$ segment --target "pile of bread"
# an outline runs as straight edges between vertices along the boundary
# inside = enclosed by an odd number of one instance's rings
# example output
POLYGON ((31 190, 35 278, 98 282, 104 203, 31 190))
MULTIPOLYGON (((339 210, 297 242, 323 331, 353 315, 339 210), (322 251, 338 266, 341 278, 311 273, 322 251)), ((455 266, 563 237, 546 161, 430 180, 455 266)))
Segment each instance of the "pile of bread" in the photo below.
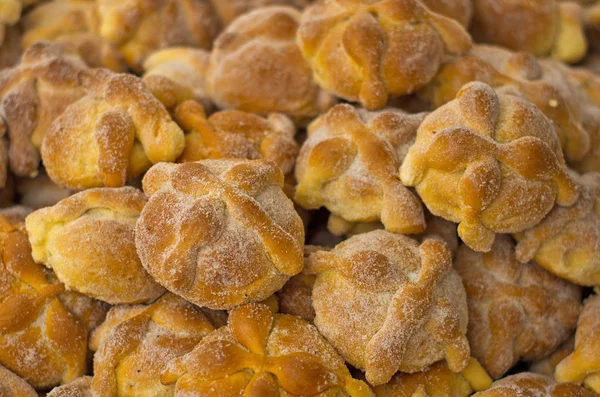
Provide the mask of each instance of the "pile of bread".
POLYGON ((600 0, 0 0, 0 397, 166 396, 231 397, 319 396, 340 397, 594 397, 600 387, 600 55, 600 0))

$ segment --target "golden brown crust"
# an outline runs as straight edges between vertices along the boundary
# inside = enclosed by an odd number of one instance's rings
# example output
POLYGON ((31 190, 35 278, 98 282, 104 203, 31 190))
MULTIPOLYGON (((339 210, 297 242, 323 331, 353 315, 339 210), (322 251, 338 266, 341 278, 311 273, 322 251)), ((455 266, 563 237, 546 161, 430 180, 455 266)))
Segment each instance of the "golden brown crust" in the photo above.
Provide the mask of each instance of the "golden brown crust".
POLYGON ((574 350, 575 337, 573 334, 567 341, 560 346, 550 355, 534 362, 530 363, 529 368, 530 371, 553 379, 556 366, 565 358, 571 354, 574 350))
POLYGON ((223 159, 177 164, 160 163, 151 168, 143 179, 144 191, 150 198, 136 226, 136 243, 143 265, 154 278, 169 290, 196 304, 216 309, 228 309, 241 304, 265 299, 281 288, 290 277, 300 272, 303 266, 302 251, 304 240, 304 230, 301 220, 283 191, 283 174, 277 166, 266 160, 223 159))
POLYGON ((90 376, 83 376, 63 385, 55 388, 48 393, 45 397, 92 397, 91 385, 92 377, 90 376))
POLYGON ((312 123, 308 129, 308 137, 302 147, 296 163, 296 178, 298 182, 295 199, 303 208, 314 209, 324 206, 334 214, 349 222, 373 222, 381 220, 387 230, 399 233, 417 233, 423 231, 425 224, 423 210, 417 197, 402 185, 398 177, 398 170, 409 147, 414 141, 417 129, 426 114, 410 115, 399 110, 390 109, 377 112, 370 112, 341 103, 312 123))
POLYGON ((310 6, 304 11, 298 34, 298 44, 304 56, 311 64, 315 80, 324 88, 349 101, 360 101, 362 105, 371 110, 383 108, 389 98, 412 93, 432 80, 446 53, 455 55, 467 52, 471 44, 470 37, 458 22, 430 11, 417 0, 362 0, 358 1, 342 0, 324 0, 310 6))
POLYGON ((457 21, 466 29, 470 26, 473 13, 473 1, 469 0, 421 0, 429 9, 437 13, 457 21))
POLYGON ((38 397, 38 395, 33 387, 30 385, 23 379, 1 365, 0 366, 0 396, 7 397, 38 397))
POLYGON ((135 224, 147 200, 143 193, 132 187, 110 189, 104 188, 87 190, 68 197, 54 206, 38 210, 27 217, 26 224, 33 250, 33 256, 36 261, 53 269, 61 281, 69 288, 112 304, 147 302, 155 299, 165 291, 146 273, 137 255, 134 238, 135 224))
POLYGON ((175 384, 175 397, 181 397, 190 393, 216 396, 215 390, 223 395, 276 396, 306 395, 324 397, 374 397, 373 393, 365 383, 352 378, 342 359, 313 326, 297 317, 272 313, 267 306, 260 304, 248 304, 231 310, 228 325, 210 334, 191 352, 170 362, 160 378, 164 384, 175 384))
POLYGON ((516 396, 539 397, 594 397, 598 395, 579 386, 572 384, 559 384, 555 382, 550 378, 540 375, 527 372, 523 372, 494 382, 490 388, 484 391, 474 394, 473 397, 512 397, 516 396))
POLYGON ((491 251, 487 253, 476 252, 464 245, 459 248, 454 265, 461 276, 466 290, 469 307, 469 325, 468 336, 473 356, 479 360, 493 378, 498 379, 520 360, 533 361, 547 356, 569 337, 575 326, 580 309, 581 289, 577 286, 553 276, 532 262, 520 263, 516 260, 514 244, 508 236, 502 235, 497 237, 491 251))
POLYGON ((295 37, 301 15, 295 8, 273 6, 254 10, 239 18, 227 27, 215 41, 207 73, 207 87, 212 99, 222 109, 236 109, 265 115, 274 112, 284 113, 296 122, 302 122, 317 115, 329 101, 314 82, 310 67, 304 60, 295 42, 295 37))
POLYGON ((584 385, 597 393, 600 393, 600 297, 597 295, 593 295, 585 301, 583 310, 578 320, 575 338, 575 350, 557 365, 554 375, 556 380, 560 382, 568 382, 583 383, 584 385))
POLYGON ((220 22, 216 16, 210 2, 206 0, 97 0, 97 15, 98 21, 97 32, 100 36, 118 47, 128 65, 136 71, 141 71, 144 59, 153 52, 163 48, 175 46, 184 46, 197 47, 209 49, 220 28, 220 22))
POLYGON ((424 370, 425 371, 412 374, 398 373, 387 383, 374 388, 376 397, 467 397, 472 395, 476 391, 486 390, 492 383, 492 380, 481 366, 476 359, 471 358, 467 367, 459 373, 452 372, 445 361, 441 361, 424 370))
POLYGON ((589 173, 575 179, 580 183, 581 194, 576 202, 570 207, 555 206, 553 210, 537 225, 530 229, 513 235, 518 242, 516 249, 516 256, 519 261, 524 262, 534 259, 537 263, 550 272, 579 285, 592 286, 600 285, 600 173, 589 173))
POLYGON ((48 174, 55 183, 68 188, 79 189, 103 186, 112 187, 122 186, 130 179, 141 174, 154 163, 165 161, 174 161, 182 152, 185 144, 183 132, 170 117, 163 105, 155 98, 139 78, 129 74, 117 74, 104 69, 91 69, 80 72, 79 84, 86 92, 85 96, 70 106, 56 120, 46 135, 42 147, 42 157, 48 174))
POLYGON ((580 5, 570 2, 561 2, 554 0, 475 0, 474 5, 474 13, 472 27, 472 33, 477 41, 498 44, 516 50, 527 51, 538 56, 546 56, 550 55, 556 59, 567 62, 576 62, 582 59, 587 51, 587 42, 583 29, 583 17, 580 5))
POLYGON ((92 299, 82 296, 75 298, 64 297, 65 287, 53 279, 53 275, 46 272, 40 265, 36 264, 31 256, 31 248, 22 224, 11 224, 5 216, 0 216, 0 233, 2 244, 2 267, 0 267, 0 363, 22 377, 37 389, 46 389, 71 380, 85 373, 87 365, 87 327, 92 326, 90 313, 99 313, 102 317, 104 308, 92 299), (63 301, 73 302, 73 298, 78 300, 77 311, 72 311, 63 301))
POLYGON ((208 95, 206 85, 206 72, 208 65, 210 52, 201 49, 188 47, 172 47, 154 52, 146 58, 143 65, 144 71, 143 81, 157 98, 170 110, 185 100, 192 99, 202 104, 203 108, 210 113, 214 106, 208 95))
POLYGON ((466 297, 459 276, 452 268, 451 254, 446 244, 438 240, 426 240, 421 244, 410 238, 381 230, 356 235, 338 245, 330 252, 320 251, 308 256, 307 269, 317 274, 312 296, 316 316, 314 322, 319 330, 351 365, 366 371, 366 378, 373 385, 385 384, 397 371, 408 372, 417 372, 444 358, 454 372, 460 372, 468 363, 469 347, 466 337, 468 319, 466 297))
MULTIPOLYGON (((21 56, 22 50, 20 42, 21 40, 21 27, 17 25, 15 26, 5 27, 4 36, 4 40, 0 39, 0 70, 11 67, 17 64, 21 56)), ((0 32, 3 30, 0 22, 0 32)), ((2 36, 1 32, 0 36, 2 36)))
POLYGON ((458 233, 462 240, 472 248, 481 251, 489 251, 496 233, 517 233, 538 224, 556 203, 562 206, 573 205, 579 194, 578 187, 566 171, 558 139, 550 122, 534 105, 517 96, 497 93, 484 83, 474 82, 466 85, 457 94, 455 99, 430 114, 419 127, 416 142, 410 149, 401 167, 400 178, 405 185, 414 186, 427 207, 433 214, 458 223, 458 233))
POLYGON ((298 145, 294 138, 296 129, 292 121, 284 115, 279 113, 273 113, 265 118, 246 112, 234 110, 221 111, 213 114, 207 118, 202 106, 193 101, 187 101, 177 107, 174 118, 186 133, 186 147, 177 162, 187 162, 208 159, 234 158, 251 159, 264 159, 272 161, 281 169, 284 174, 289 174, 293 169, 298 151, 298 145))
POLYGON ((58 44, 36 43, 23 54, 20 64, 12 68, 0 71, 0 113, 2 120, 1 131, 6 131, 10 140, 9 153, 11 171, 18 176, 36 176, 40 160, 39 148, 45 135, 56 118, 72 103, 79 99, 84 94, 78 85, 77 77, 80 71, 86 68, 80 58, 68 53, 58 44))
POLYGON ((210 0, 218 16, 225 25, 228 25, 241 15, 258 8, 275 5, 290 6, 300 9, 304 8, 314 0, 210 0))
POLYGON ((92 340, 96 339, 97 349, 94 359, 94 375, 91 385, 92 395, 130 397, 144 395, 152 395, 156 396, 173 395, 173 386, 161 384, 160 375, 169 361, 190 351, 207 335, 215 329, 201 309, 172 294, 167 293, 154 303, 148 306, 115 306, 108 314, 107 321, 96 330, 92 336, 92 340))

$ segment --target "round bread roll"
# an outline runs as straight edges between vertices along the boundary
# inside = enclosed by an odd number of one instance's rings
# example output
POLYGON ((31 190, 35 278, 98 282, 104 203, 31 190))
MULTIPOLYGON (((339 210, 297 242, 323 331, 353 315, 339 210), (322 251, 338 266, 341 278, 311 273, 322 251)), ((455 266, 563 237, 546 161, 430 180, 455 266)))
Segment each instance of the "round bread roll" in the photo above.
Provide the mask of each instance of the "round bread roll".
POLYGON ((23 379, 1 365, 0 366, 0 396, 7 397, 38 397, 38 395, 34 388, 23 379))
POLYGON ((555 382, 550 378, 537 374, 526 372, 506 377, 493 383, 491 387, 484 391, 474 394, 473 397, 504 397, 525 396, 548 397, 595 397, 596 394, 580 386, 571 383, 563 384, 559 384, 555 382))

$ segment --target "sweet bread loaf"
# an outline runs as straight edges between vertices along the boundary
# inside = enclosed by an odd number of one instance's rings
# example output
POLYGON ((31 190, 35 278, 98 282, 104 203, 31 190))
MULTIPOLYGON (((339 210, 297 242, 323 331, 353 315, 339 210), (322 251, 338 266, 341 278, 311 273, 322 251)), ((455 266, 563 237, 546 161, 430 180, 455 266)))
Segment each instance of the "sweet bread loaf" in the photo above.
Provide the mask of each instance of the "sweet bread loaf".
POLYGON ((0 396, 7 397, 38 397, 37 393, 34 388, 30 385, 23 379, 1 365, 0 366, 0 396))
POLYGON ((264 115, 275 112, 283 113, 295 121, 301 123, 318 115, 320 111, 329 106, 332 99, 328 94, 324 94, 313 80, 311 69, 302 56, 295 41, 296 33, 300 20, 300 11, 290 7, 271 6, 258 9, 243 15, 228 26, 214 42, 206 77, 208 91, 212 100, 222 109, 235 109, 264 115))
POLYGON ((174 119, 186 134, 186 147, 177 162, 186 162, 210 159, 230 158, 253 159, 264 159, 272 161, 281 169, 284 174, 289 174, 293 169, 298 151, 298 145, 294 138, 296 129, 292 121, 284 115, 279 113, 273 113, 265 117, 246 112, 235 110, 227 110, 218 112, 207 117, 201 105, 193 101, 186 101, 176 108, 174 119))
POLYGON ((419 128, 415 144, 410 149, 401 167, 400 178, 405 185, 414 186, 430 212, 451 221, 459 223, 458 233, 462 240, 473 249, 486 252, 490 250, 496 233, 515 233, 536 226, 555 205, 568 206, 573 204, 579 195, 578 186, 567 173, 558 139, 550 122, 534 105, 517 96, 497 93, 484 83, 474 82, 466 85, 458 92, 455 99, 427 116, 419 128))
POLYGON ((269 396, 310 396, 375 397, 366 383, 352 378, 343 360, 312 325, 294 316, 272 313, 267 306, 259 304, 248 304, 233 309, 230 313, 228 325, 215 331, 202 340, 190 353, 175 359, 168 364, 161 377, 162 383, 175 385, 175 397, 190 395, 213 395, 216 390, 222 395, 269 396))
POLYGON ((111 43, 118 48, 127 64, 136 71, 140 71, 145 58, 153 52, 160 49, 175 46, 188 46, 209 49, 220 28, 220 23, 209 1, 201 0, 97 0, 95 8, 97 21, 96 32, 99 36, 111 43))
POLYGON ((79 84, 85 91, 85 96, 68 107, 55 121, 45 136, 41 150, 43 161, 49 176, 58 185, 74 189, 80 189, 105 186, 110 187, 121 187, 129 180, 147 170, 153 163, 176 160, 183 150, 185 145, 183 132, 170 117, 166 109, 151 93, 138 77, 128 74, 117 74, 104 69, 90 69, 80 73, 79 84))
POLYGON ((160 296, 165 291, 145 271, 137 255, 134 237, 135 224, 147 200, 143 193, 132 187, 113 189, 103 188, 86 190, 71 196, 50 207, 37 210, 26 218, 26 225, 33 251, 33 257, 38 263, 42 263, 53 269, 57 276, 68 288, 112 304, 149 302, 160 296))
POLYGON ((300 272, 303 267, 304 227, 291 202, 283 191, 283 173, 274 163, 264 160, 223 159, 175 164, 160 163, 152 167, 144 177, 143 188, 149 199, 136 225, 136 246, 143 265, 154 278, 167 289, 200 306, 216 309, 230 309, 241 304, 265 299, 281 288, 290 277, 300 272))
POLYGON ((585 36, 583 18, 581 6, 573 2, 554 0, 475 0, 472 27, 473 36, 478 41, 498 44, 516 50, 523 50, 540 57, 549 56, 564 62, 574 63, 582 59, 587 51, 587 40, 585 36))
POLYGON ((559 382, 572 382, 582 384, 599 394, 600 392, 600 297, 597 295, 593 295, 585 301, 583 309, 577 323, 577 330, 575 336, 575 350, 558 364, 555 370, 554 377, 559 382))
POLYGON ((19 64, 11 68, 0 71, 0 110, 1 116, 0 130, 6 133, 10 140, 9 150, 10 168, 15 175, 31 177, 37 175, 40 159, 39 150, 45 135, 56 118, 72 103, 79 99, 84 94, 77 82, 78 73, 87 67, 78 56, 67 52, 59 44, 37 43, 25 51, 19 64))
POLYGON ((54 388, 50 392, 46 394, 46 397, 93 397, 91 389, 92 376, 83 376, 64 385, 54 388))
POLYGON ((324 206, 336 216, 350 222, 370 222, 381 221, 387 230, 399 233, 417 233, 423 231, 425 226, 424 214, 419 199, 399 181, 398 170, 408 149, 415 139, 417 129, 424 117, 423 113, 412 115, 393 109, 371 112, 340 103, 314 121, 308 128, 308 136, 301 149, 296 164, 295 172, 297 181, 295 201, 304 208, 315 209, 324 206))
POLYGON ((473 15, 473 0, 421 0, 422 3, 427 6, 430 10, 447 17, 455 20, 461 24, 466 30, 469 26, 473 15))
POLYGON ((500 378, 514 365, 520 360, 533 361, 546 357, 568 338, 575 327, 580 310, 581 288, 556 277, 539 267, 534 262, 520 263, 515 259, 515 247, 509 236, 502 235, 497 237, 490 252, 484 253, 474 251, 464 245, 460 246, 453 265, 462 278, 466 290, 469 309, 469 320, 468 337, 473 357, 477 358, 483 366, 494 379, 500 378))
POLYGON ((318 251, 308 256, 307 269, 317 275, 312 294, 313 306, 316 314, 314 322, 321 333, 340 353, 349 364, 366 371, 366 378, 373 386, 387 383, 396 372, 419 372, 436 362, 445 358, 452 372, 459 372, 467 366, 469 357, 469 346, 466 336, 468 318, 466 296, 459 276, 452 268, 451 252, 445 243, 436 239, 427 240, 420 244, 411 238, 381 230, 358 234, 339 244, 332 251, 318 251))
POLYGON ((475 397, 504 397, 525 396, 548 397, 595 397, 596 394, 577 385, 569 383, 563 384, 557 383, 550 378, 537 374, 526 372, 509 376, 493 383, 491 387, 486 390, 472 395, 475 397))
POLYGON ((376 397, 425 397, 429 396, 434 397, 466 397, 471 396, 474 392, 485 390, 492 384, 492 380, 476 359, 471 358, 466 368, 460 372, 456 373, 450 370, 446 362, 441 361, 435 364, 421 372, 411 374, 401 373, 396 374, 387 384, 374 387, 376 397))
POLYGON ((359 101, 366 109, 373 110, 383 108, 389 98, 410 94, 421 88, 433 78, 446 54, 457 55, 467 52, 471 45, 470 36, 458 22, 431 11, 418 0, 362 0, 358 1, 338 0, 318 1, 304 10, 298 33, 298 44, 305 58, 311 65, 315 79, 321 87, 348 101, 359 101))
POLYGON ((132 306, 116 306, 111 309, 104 324, 95 330, 90 341, 90 348, 96 352, 94 356, 94 374, 91 384, 92 394, 96 396, 119 396, 126 397, 150 395, 157 396, 173 395, 173 386, 165 385, 160 382, 160 375, 168 362, 190 351, 207 335, 215 329, 201 309, 172 294, 167 293, 149 306, 140 305, 132 306))
POLYGON ((206 73, 210 53, 202 49, 187 47, 171 47, 154 52, 147 57, 143 64, 144 74, 143 79, 144 83, 163 104, 169 110, 173 109, 183 101, 192 99, 202 104, 203 108, 209 113, 214 106, 208 95, 206 85, 206 73))
POLYGON ((580 185, 581 194, 576 202, 570 207, 555 206, 551 212, 537 225, 530 229, 513 235, 518 242, 516 249, 516 257, 521 262, 527 262, 534 259, 536 263, 555 275, 579 285, 590 286, 600 285, 600 173, 589 173, 577 178, 580 185))
POLYGON ((554 352, 548 356, 539 360, 532 362, 529 367, 530 371, 553 379, 556 366, 565 358, 574 352, 575 337, 573 334, 569 339, 558 348, 554 352))
POLYGON ((81 296, 77 299, 61 296, 66 293, 65 285, 53 281, 53 275, 34 262, 26 233, 22 224, 10 222, 8 218, 0 215, 0 238, 2 249, 2 258, 0 269, 0 363, 23 378, 36 389, 43 390, 69 381, 85 374, 87 367, 87 348, 89 327, 97 323, 104 313, 102 305, 92 299, 81 296))
POLYGON ((216 12, 223 24, 228 25, 240 16, 253 10, 258 8, 275 5, 290 6, 300 9, 310 4, 313 0, 210 0, 214 7, 216 12))

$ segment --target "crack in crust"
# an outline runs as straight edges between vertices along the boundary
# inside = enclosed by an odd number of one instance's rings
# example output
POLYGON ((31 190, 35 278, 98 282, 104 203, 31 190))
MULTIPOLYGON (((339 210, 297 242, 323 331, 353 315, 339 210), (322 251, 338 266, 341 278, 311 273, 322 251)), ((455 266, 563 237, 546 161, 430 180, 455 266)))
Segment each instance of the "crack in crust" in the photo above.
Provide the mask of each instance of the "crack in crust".
POLYGON ((166 384, 175 384, 175 397, 187 395, 191 392, 203 394, 213 390, 227 391, 229 395, 283 396, 294 395, 327 397, 374 397, 373 393, 365 383, 352 378, 343 361, 312 325, 296 317, 272 313, 267 306, 260 304, 249 304, 233 309, 230 313, 228 325, 210 334, 191 352, 170 362, 162 375, 161 380, 166 384))
POLYGON ((439 240, 426 240, 420 245, 414 239, 380 230, 351 237, 328 252, 320 251, 308 256, 307 269, 317 274, 312 297, 316 316, 314 322, 318 329, 336 348, 351 365, 366 371, 366 379, 373 385, 385 384, 397 372, 417 372, 438 361, 445 358, 452 371, 459 372, 466 367, 469 357, 469 347, 466 336, 468 318, 465 293, 457 274, 452 268, 451 253, 446 244, 439 240))
POLYGON ((473 356, 479 360, 493 378, 498 379, 520 360, 533 361, 540 359, 550 354, 569 337, 575 327, 580 310, 581 288, 550 274, 532 262, 520 263, 515 259, 515 247, 509 236, 502 235, 497 237, 491 251, 487 253, 475 252, 464 245, 460 247, 455 260, 455 268, 461 276, 466 290, 469 307, 469 325, 468 336, 473 356))
POLYGON ((528 372, 525 372, 506 377, 493 383, 491 387, 484 391, 474 394, 473 397, 512 397, 516 396, 539 397, 595 397, 596 394, 584 388, 574 384, 561 384, 557 383, 548 377, 528 372))
POLYGON ((424 213, 419 199, 402 184, 398 177, 398 170, 409 145, 414 142, 417 129, 426 114, 410 115, 398 110, 388 110, 372 112, 357 109, 347 105, 338 105, 313 122, 308 129, 308 137, 302 147, 296 163, 296 178, 298 182, 294 199, 304 208, 315 209, 324 206, 335 215, 351 222, 373 222, 381 220, 387 230, 399 233, 419 233, 425 229, 424 213))
POLYGON ((534 105, 516 96, 496 93, 492 88, 482 83, 476 82, 465 85, 457 94, 455 99, 429 115, 419 128, 415 144, 411 147, 401 167, 400 178, 405 185, 415 186, 418 194, 433 214, 458 223, 458 232, 461 239, 473 249, 485 252, 489 251, 494 241, 495 233, 517 233, 538 224, 555 204, 566 206, 572 205, 579 196, 578 186, 567 173, 558 140, 550 122, 534 105))
POLYGON ((223 159, 176 164, 161 163, 150 169, 143 180, 144 191, 150 198, 136 226, 136 243, 143 265, 153 277, 169 290, 199 305, 217 309, 228 309, 241 304, 265 299, 281 288, 288 279, 302 270, 303 260, 304 228, 301 220, 283 191, 283 174, 277 166, 266 160, 223 159))
POLYGON ((303 14, 297 37, 298 44, 305 58, 312 66, 314 78, 320 86, 349 101, 360 101, 363 106, 371 110, 383 108, 389 98, 412 93, 427 84, 434 76, 445 54, 459 55, 469 50, 471 44, 470 37, 458 22, 433 12, 416 0, 360 0, 326 0, 307 7, 303 14))

